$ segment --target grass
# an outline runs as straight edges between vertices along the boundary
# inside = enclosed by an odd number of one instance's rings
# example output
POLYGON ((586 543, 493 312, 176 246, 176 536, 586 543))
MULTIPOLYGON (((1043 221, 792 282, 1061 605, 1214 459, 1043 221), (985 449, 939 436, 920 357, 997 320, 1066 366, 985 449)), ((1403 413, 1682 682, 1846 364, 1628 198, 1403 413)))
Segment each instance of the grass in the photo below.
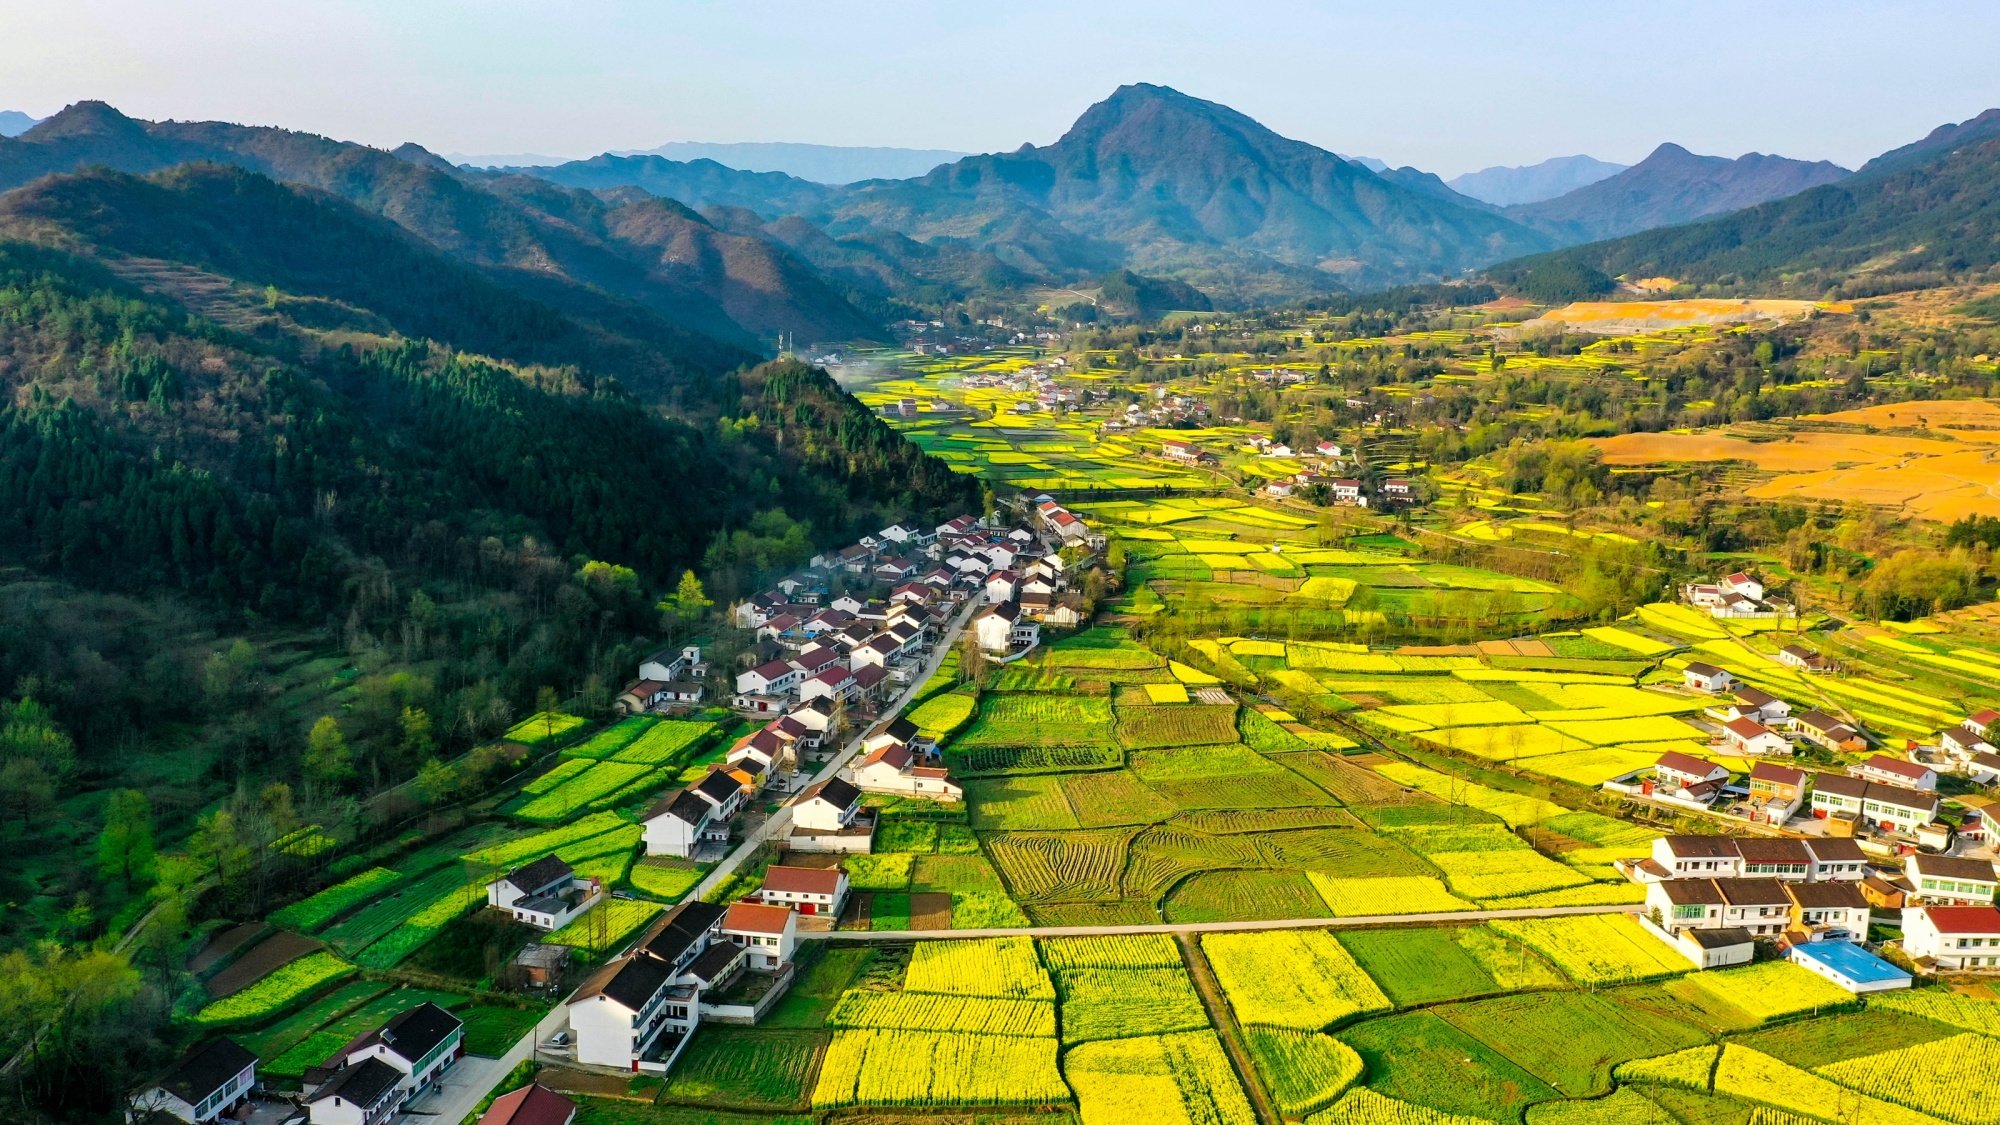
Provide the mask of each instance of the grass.
POLYGON ((807 1031, 782 1031, 714 1025, 702 1027, 672 1071, 662 1092, 665 1098, 693 1100, 743 1108, 781 1109, 803 1107, 813 1068, 823 1046, 823 1035, 807 1031))
POLYGON ((532 1031, 545 1012, 536 1008, 516 1008, 493 1005, 474 1005, 455 1012, 464 1023, 464 1045, 467 1053, 484 1057, 499 1057, 532 1031))
POLYGON ((1339 1038, 1353 1048, 1365 1063, 1369 1090, 1397 1099, 1454 1114, 1462 1114, 1490 1121, 1516 1121, 1525 1104, 1558 1096, 1558 1092, 1496 1050, 1427 1010, 1363 1022, 1340 1033, 1339 1038))
POLYGON ((976 719, 952 741, 955 748, 1104 744, 1110 741, 1113 715, 1108 699, 1079 695, 1010 693, 988 693, 983 699, 976 719))
POLYGON ((646 925, 662 911, 659 904, 637 900, 605 898, 566 925, 541 939, 544 944, 569 945, 597 955, 616 948, 646 925))
POLYGON ((765 1019, 763 1026, 770 1028, 794 1028, 815 1029, 825 1026, 825 1020, 839 998, 874 955, 874 951, 864 947, 822 947, 817 957, 803 958, 792 986, 765 1019))
POLYGON ((1304 1116, 1333 1102, 1362 1075, 1363 1063, 1359 1055, 1345 1044, 1325 1034, 1251 1026, 1243 1031, 1251 1057, 1280 1112, 1290 1118, 1304 1116))

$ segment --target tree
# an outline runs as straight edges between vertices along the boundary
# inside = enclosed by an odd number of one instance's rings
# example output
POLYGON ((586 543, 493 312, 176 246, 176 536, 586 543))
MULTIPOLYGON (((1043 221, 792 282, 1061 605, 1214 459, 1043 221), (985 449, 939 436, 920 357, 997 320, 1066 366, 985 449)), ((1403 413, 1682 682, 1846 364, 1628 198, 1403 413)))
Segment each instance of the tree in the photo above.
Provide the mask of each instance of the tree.
POLYGON ((457 770, 448 764, 433 758, 424 762, 413 784, 418 799, 428 805, 438 804, 448 800, 459 791, 461 780, 457 770))
POLYGON ((424 709, 417 707, 403 707, 400 716, 401 735, 399 749, 407 762, 422 762, 432 757, 436 751, 430 716, 424 709))
POLYGON ((103 879, 121 881, 135 887, 151 879, 155 852, 151 805, 143 793, 128 789, 113 792, 106 802, 104 827, 98 839, 98 867, 103 879))
POLYGON ((351 753, 336 721, 330 716, 322 716, 309 731, 307 749, 302 764, 308 778, 321 785, 335 787, 355 774, 351 753))
POLYGON ((663 625, 668 629, 670 636, 677 635, 678 630, 698 622, 714 602, 706 593, 702 582, 694 570, 690 569, 682 572, 674 594, 661 600, 656 607, 661 612, 663 625))

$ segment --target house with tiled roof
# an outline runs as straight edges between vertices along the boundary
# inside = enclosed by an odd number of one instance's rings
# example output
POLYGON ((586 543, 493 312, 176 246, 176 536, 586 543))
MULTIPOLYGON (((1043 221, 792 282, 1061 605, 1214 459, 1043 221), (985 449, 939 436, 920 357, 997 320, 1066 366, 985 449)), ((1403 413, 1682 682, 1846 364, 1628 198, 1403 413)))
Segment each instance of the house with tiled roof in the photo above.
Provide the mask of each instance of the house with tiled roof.
POLYGON ((134 1094, 128 1102, 135 1115, 163 1113, 193 1125, 206 1125, 231 1113, 245 1102, 256 1083, 257 1056, 227 1037, 206 1041, 182 1057, 168 1074, 157 1083, 134 1094))
POLYGON ((1812 709, 1797 715, 1794 720, 1793 731, 1803 739, 1835 752, 1856 753, 1865 748, 1866 743, 1861 733, 1853 727, 1817 709, 1812 709))
POLYGON ((1849 768, 1853 776, 1872 782, 1924 791, 1935 791, 1937 787, 1937 774, 1931 767, 1918 763, 1879 754, 1849 768))
POLYGON ((480 1118, 477 1125, 573 1125, 577 1107, 569 1098, 538 1083, 532 1084, 498 1096, 480 1118))
POLYGON ((2000 972, 2000 909, 1987 906, 1908 906, 1902 911, 1903 951, 1921 968, 1927 971, 1982 973, 2000 972))
POLYGON ((1748 756, 1789 756, 1794 751, 1790 741, 1753 718, 1742 717, 1725 722, 1722 727, 1724 742, 1736 753, 1748 756))
POLYGON ((760 902, 795 909, 802 915, 838 915, 845 902, 850 887, 846 870, 838 866, 822 868, 781 865, 774 864, 766 869, 762 883, 755 895, 760 902))
POLYGON ((1938 855, 1916 852, 1905 857, 1904 873, 1915 899, 1923 903, 1947 905, 1993 905, 2000 883, 2000 876, 1991 860, 1970 857, 1938 855))
POLYGON ((360 1034, 319 1066, 307 1069, 304 1079, 309 1117, 314 1125, 372 1125, 433 1088, 463 1054, 463 1021, 435 1003, 426 1002, 400 1012, 374 1030, 360 1034), (391 1107, 381 1116, 370 1116, 384 1106, 391 1107))

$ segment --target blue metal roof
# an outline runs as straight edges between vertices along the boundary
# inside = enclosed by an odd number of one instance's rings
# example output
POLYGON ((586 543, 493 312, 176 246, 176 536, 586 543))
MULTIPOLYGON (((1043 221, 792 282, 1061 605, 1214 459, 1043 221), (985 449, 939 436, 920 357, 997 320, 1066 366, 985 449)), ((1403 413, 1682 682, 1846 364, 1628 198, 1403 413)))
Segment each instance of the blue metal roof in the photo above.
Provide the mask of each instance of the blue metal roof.
POLYGON ((1912 979, 1910 974, 1853 943, 1842 941, 1824 941, 1793 946, 1790 954, 1794 959, 1814 961, 1831 969, 1847 979, 1860 983, 1868 983, 1912 979))

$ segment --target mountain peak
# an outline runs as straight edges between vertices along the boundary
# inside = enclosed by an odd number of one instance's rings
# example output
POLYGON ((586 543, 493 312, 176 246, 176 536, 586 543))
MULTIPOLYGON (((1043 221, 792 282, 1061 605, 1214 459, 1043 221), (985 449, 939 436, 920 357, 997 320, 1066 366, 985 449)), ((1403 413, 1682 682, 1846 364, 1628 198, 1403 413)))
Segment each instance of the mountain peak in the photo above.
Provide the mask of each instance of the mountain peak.
POLYGON ((391 155, 410 163, 448 172, 455 172, 456 168, 450 162, 421 145, 414 142, 406 142, 392 151, 391 155))
POLYGON ((28 139, 45 140, 66 137, 93 136, 139 136, 145 134, 144 126, 103 101, 85 100, 73 104, 39 123, 22 136, 28 139))

